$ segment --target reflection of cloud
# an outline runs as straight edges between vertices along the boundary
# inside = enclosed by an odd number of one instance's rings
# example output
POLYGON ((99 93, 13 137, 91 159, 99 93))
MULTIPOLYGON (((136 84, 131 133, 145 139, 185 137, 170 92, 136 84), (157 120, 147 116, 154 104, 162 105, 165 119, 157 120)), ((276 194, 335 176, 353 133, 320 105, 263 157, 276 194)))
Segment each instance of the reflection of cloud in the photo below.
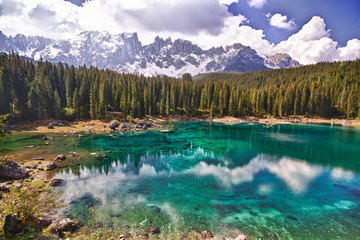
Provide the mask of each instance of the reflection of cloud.
POLYGON ((186 171, 202 176, 210 175, 215 177, 225 185, 238 184, 251 181, 257 173, 263 170, 267 170, 283 180, 294 193, 301 193, 305 192, 310 182, 322 173, 323 171, 322 167, 313 166, 303 161, 298 161, 286 158, 282 158, 281 160, 276 162, 265 160, 260 157, 256 157, 244 166, 231 169, 218 165, 216 166, 201 162, 192 169, 186 171))
POLYGON ((296 161, 286 158, 282 158, 278 163, 272 163, 268 166, 268 170, 273 173, 286 182, 287 185, 296 193, 304 193, 306 190, 309 183, 323 172, 322 167, 312 166, 306 162, 300 161, 296 161))
POLYGON ((345 170, 341 168, 334 168, 331 172, 331 178, 334 180, 344 180, 349 181, 353 179, 354 177, 354 173, 350 171, 345 170))

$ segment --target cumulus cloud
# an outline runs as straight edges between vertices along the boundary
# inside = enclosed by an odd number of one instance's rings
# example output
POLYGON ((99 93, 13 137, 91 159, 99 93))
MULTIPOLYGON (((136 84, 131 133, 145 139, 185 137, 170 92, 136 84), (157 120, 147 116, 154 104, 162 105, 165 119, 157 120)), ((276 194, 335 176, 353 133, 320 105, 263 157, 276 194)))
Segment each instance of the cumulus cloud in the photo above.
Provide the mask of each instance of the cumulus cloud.
POLYGON ((278 13, 275 14, 271 16, 269 13, 268 16, 267 14, 270 25, 275 27, 278 28, 290 30, 296 27, 296 23, 295 23, 294 19, 288 20, 288 18, 286 15, 282 15, 278 13))
POLYGON ((258 8, 262 8, 267 1, 268 0, 249 0, 248 3, 250 7, 258 8))
POLYGON ((330 30, 327 31, 325 21, 320 17, 314 16, 308 23, 304 25, 300 31, 292 35, 286 40, 279 43, 274 49, 275 52, 284 52, 289 54, 294 59, 298 61, 302 64, 313 64, 322 61, 354 60, 360 56, 360 40, 356 39, 350 40, 345 47, 339 47, 337 42, 330 38, 330 30))

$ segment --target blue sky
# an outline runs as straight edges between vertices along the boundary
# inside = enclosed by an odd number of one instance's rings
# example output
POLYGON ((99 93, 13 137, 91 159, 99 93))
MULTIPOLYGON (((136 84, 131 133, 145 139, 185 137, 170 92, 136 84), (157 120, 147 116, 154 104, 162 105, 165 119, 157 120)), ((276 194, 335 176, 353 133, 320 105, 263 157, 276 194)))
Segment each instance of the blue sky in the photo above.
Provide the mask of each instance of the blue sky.
POLYGON ((180 38, 189 40, 205 49, 213 47, 224 46, 240 43, 256 50, 259 55, 268 56, 278 53, 287 53, 294 59, 303 64, 311 64, 321 61, 355 60, 360 57, 360 0, 87 0, 0 0, 0 31, 9 36, 19 34, 43 36, 54 39, 75 39, 83 31, 105 31, 115 34, 127 32, 137 32, 140 40, 144 45, 153 42, 156 36, 175 39, 180 38))
POLYGON ((241 14, 245 16, 249 19, 249 25, 258 29, 263 29, 267 39, 272 42, 277 43, 288 38, 291 35, 296 32, 314 16, 319 16, 324 19, 328 28, 331 29, 331 35, 334 40, 338 41, 340 45, 345 46, 348 40, 355 38, 360 38, 360 0, 269 0, 264 4, 262 8, 258 8, 250 7, 247 0, 241 0, 230 5, 228 11, 235 15, 241 14), (294 29, 290 30, 279 29, 270 25, 267 17, 265 16, 270 13, 271 14, 279 13, 288 16, 289 19, 294 19, 296 26, 294 29))

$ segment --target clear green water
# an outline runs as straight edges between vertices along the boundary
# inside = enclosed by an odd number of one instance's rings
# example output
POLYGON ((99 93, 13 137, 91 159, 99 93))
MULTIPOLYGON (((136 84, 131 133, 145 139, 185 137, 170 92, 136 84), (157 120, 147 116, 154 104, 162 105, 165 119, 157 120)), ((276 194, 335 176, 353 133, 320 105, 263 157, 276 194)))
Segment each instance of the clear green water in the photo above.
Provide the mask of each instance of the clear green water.
MULTIPOLYGON (((160 226, 164 238, 170 233, 186 231, 190 226, 210 230, 217 234, 235 227, 256 238, 264 237, 266 232, 272 231, 281 239, 360 239, 360 131, 355 129, 329 126, 279 125, 274 126, 243 124, 228 126, 220 124, 198 123, 176 123, 174 133, 166 134, 153 131, 132 133, 94 134, 81 139, 56 135, 46 150, 49 154, 76 151, 81 154, 81 165, 76 165, 62 170, 56 175, 66 181, 60 186, 70 206, 66 211, 66 215, 80 218, 86 222, 94 215, 93 222, 100 221, 114 226, 127 225, 143 229, 152 224, 160 226), (95 213, 87 210, 88 205, 97 205, 95 213), (108 158, 96 158, 104 154, 108 158)), ((41 143, 42 135, 15 134, 3 138, 0 144, 0 154, 11 153, 28 145, 25 139, 31 139, 32 144, 41 143)))

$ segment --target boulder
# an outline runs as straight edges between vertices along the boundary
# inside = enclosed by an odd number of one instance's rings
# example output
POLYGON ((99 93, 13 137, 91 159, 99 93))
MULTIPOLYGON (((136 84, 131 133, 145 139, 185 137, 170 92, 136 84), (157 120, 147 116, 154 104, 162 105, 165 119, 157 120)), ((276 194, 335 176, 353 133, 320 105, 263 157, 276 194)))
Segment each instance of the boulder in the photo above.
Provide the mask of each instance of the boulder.
POLYGON ((43 140, 47 141, 45 140, 51 140, 51 138, 46 136, 44 138, 43 136, 43 140))
POLYGON ((62 179, 55 179, 57 178, 53 179, 50 181, 50 186, 58 186, 62 183, 63 183, 64 180, 62 179))
POLYGON ((49 170, 53 170, 57 168, 57 165, 55 163, 51 163, 47 165, 47 168, 48 172, 49 170))
POLYGON ((0 160, 0 178, 3 179, 16 180, 23 179, 27 177, 30 171, 29 169, 23 168, 17 163, 11 160, 0 160))
POLYGON ((9 234, 13 235, 22 232, 24 225, 21 220, 19 220, 16 214, 10 214, 5 217, 5 222, 3 228, 5 234, 9 234))
POLYGON ((64 155, 58 155, 56 158, 56 160, 60 160, 61 161, 66 160, 66 156, 64 155))
POLYGON ((54 233, 60 234, 64 232, 69 232, 73 233, 74 232, 79 228, 83 226, 83 223, 80 221, 72 220, 68 218, 64 219, 63 219, 56 223, 53 223, 51 226, 51 232, 54 233))
POLYGON ((119 122, 118 124, 117 122, 113 120, 113 122, 112 120, 109 124, 109 128, 113 130, 117 130, 115 129, 119 126, 119 122))
POLYGON ((0 191, 3 192, 9 192, 10 191, 9 187, 5 184, 0 184, 0 191))
POLYGON ((78 153, 74 152, 70 152, 69 155, 71 157, 77 157, 80 155, 78 153))
POLYGON ((151 234, 160 234, 160 228, 157 226, 150 226, 146 228, 146 233, 151 234))

